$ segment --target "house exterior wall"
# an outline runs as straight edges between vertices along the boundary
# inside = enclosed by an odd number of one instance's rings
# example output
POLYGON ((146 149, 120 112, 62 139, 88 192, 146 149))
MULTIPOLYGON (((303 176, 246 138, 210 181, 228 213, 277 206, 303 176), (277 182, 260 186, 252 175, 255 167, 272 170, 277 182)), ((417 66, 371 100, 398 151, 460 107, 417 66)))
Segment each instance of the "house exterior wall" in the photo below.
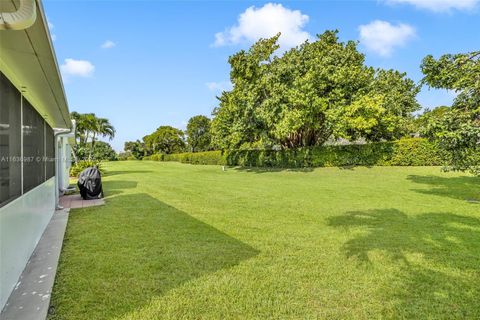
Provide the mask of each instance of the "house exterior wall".
POLYGON ((56 196, 55 136, 53 130, 35 108, 0 70, 0 137, 0 310, 3 308, 27 263, 55 210, 56 196))
MULTIPOLYGON (((52 216, 55 210, 58 191, 58 173, 55 132, 67 132, 72 127, 65 92, 41 0, 34 0, 37 14, 34 24, 23 30, 0 30, 0 202, 0 310, 3 308, 52 216)), ((1 0, 0 12, 14 12, 18 7, 18 0, 1 0)), ((63 174, 61 181, 65 182, 67 174, 63 174)), ((64 164, 62 168, 67 168, 69 164, 64 164)), ((61 157, 60 161, 68 159, 61 157)))
POLYGON ((0 209, 0 309, 2 309, 15 286, 20 281, 19 277, 23 270, 53 214, 55 209, 55 177, 52 178, 32 189, 18 198, 10 202, 0 209))

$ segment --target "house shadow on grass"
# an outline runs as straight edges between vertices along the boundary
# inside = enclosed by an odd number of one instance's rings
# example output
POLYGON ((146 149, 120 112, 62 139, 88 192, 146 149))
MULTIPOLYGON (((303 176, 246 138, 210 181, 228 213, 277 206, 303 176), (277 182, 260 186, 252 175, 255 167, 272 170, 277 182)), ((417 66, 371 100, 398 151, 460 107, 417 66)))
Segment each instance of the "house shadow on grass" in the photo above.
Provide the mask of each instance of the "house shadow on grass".
POLYGON ((131 189, 135 189, 137 187, 138 183, 138 182, 130 180, 108 180, 102 182, 103 191, 105 197, 115 196, 121 194, 125 192, 125 190, 131 189))
POLYGON ((142 308, 154 299, 187 282, 221 270, 231 268, 257 255, 258 251, 250 246, 191 216, 144 193, 112 197, 107 208, 96 213, 92 210, 71 216, 62 254, 61 262, 53 295, 53 302, 57 313, 50 319, 76 319, 83 315, 85 319, 113 319, 142 308))
POLYGON ((410 175, 407 179, 413 182, 424 185, 430 186, 430 189, 413 189, 417 192, 429 195, 434 195, 475 202, 476 201, 480 202, 480 177, 468 176, 452 177, 428 176, 410 175))
POLYGON ((359 259, 359 266, 366 266, 381 262, 370 260, 370 254, 380 254, 394 265, 399 266, 398 274, 394 274, 395 282, 383 286, 385 301, 395 301, 395 318, 480 318, 480 306, 478 298, 480 294, 480 219, 475 217, 444 213, 433 213, 411 216, 395 209, 377 210, 348 212, 344 215, 333 217, 329 220, 329 225, 359 235, 346 242, 343 248, 347 257, 359 259))

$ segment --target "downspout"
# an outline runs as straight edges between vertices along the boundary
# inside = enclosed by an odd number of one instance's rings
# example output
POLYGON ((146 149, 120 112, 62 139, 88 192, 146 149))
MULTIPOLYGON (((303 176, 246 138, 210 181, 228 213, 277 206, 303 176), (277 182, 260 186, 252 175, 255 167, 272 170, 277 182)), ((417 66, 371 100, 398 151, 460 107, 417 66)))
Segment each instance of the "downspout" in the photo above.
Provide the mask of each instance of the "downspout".
POLYGON ((58 138, 64 136, 69 135, 75 132, 76 124, 75 120, 71 120, 73 126, 69 129, 62 129, 58 132, 54 134, 55 148, 55 202, 55 206, 56 210, 60 210, 64 208, 59 204, 60 191, 59 188, 59 176, 58 172, 59 166, 59 161, 63 161, 63 159, 59 159, 58 140, 58 138))
POLYGON ((22 30, 28 28, 33 25, 37 17, 35 0, 20 0, 20 5, 17 11, 13 12, 0 12, 0 30, 22 30))

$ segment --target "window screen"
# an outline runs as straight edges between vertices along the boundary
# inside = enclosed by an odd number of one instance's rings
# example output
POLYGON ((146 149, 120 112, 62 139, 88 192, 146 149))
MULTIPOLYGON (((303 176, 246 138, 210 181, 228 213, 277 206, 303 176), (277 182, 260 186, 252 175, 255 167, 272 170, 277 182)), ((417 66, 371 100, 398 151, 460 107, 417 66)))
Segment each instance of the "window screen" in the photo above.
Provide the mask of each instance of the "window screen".
POLYGON ((46 142, 45 146, 46 146, 45 152, 46 156, 45 158, 46 164, 46 178, 47 180, 54 176, 55 174, 55 151, 54 132, 52 128, 47 124, 45 125, 46 131, 45 129, 46 136, 45 138, 46 142))
POLYGON ((21 114, 20 93, 6 77, 4 74, 0 73, 0 207, 4 205, 8 202, 21 195, 21 114))
POLYGON ((45 163, 44 159, 45 155, 44 151, 45 141, 44 139, 45 135, 44 120, 26 99, 23 99, 23 154, 24 158, 23 173, 23 189, 24 193, 39 185, 45 181, 45 163))

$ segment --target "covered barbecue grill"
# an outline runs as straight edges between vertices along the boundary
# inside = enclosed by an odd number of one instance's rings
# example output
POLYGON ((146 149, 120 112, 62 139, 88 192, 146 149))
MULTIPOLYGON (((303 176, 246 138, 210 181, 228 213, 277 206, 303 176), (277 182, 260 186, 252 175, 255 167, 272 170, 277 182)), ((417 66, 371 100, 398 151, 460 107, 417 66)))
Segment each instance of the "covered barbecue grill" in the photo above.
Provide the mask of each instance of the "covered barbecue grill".
POLYGON ((79 177, 77 184, 79 188, 81 196, 84 200, 88 200, 97 199, 101 198, 103 196, 103 192, 101 178, 101 173, 97 167, 89 167, 82 171, 79 177))

